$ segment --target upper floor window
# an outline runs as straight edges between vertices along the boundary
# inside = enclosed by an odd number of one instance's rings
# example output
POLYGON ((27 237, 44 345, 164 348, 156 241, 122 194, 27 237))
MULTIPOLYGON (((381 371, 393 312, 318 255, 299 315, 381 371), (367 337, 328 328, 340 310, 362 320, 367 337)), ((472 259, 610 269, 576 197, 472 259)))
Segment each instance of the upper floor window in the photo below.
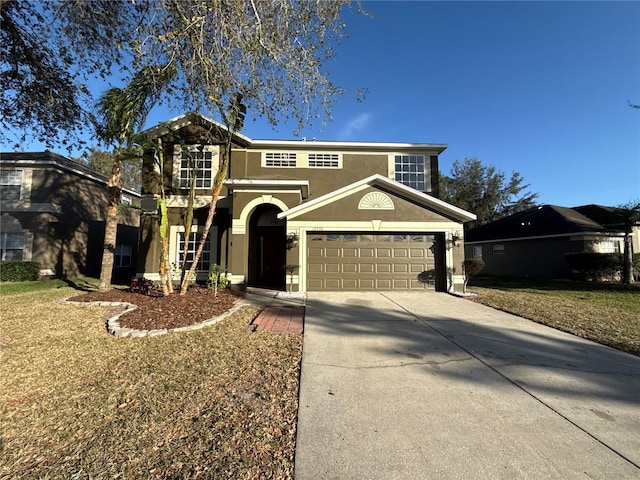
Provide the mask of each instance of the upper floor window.
POLYGON ((264 152, 264 167, 284 167, 293 168, 297 167, 297 154, 294 152, 264 152))
POLYGON ((336 153, 308 153, 308 167, 313 168, 340 168, 340 155, 336 153))
POLYGON ((22 170, 12 169, 2 169, 0 172, 0 196, 3 201, 15 201, 20 200, 23 172, 22 170))
POLYGON ((179 161, 177 176, 178 188, 189 188, 190 180, 193 177, 195 181, 195 188, 211 188, 214 176, 218 163, 217 154, 218 156, 217 148, 213 146, 200 146, 196 145, 190 146, 185 149, 176 144, 177 154, 179 161))
POLYGON ((423 192, 426 190, 425 165, 425 155, 395 155, 395 180, 398 182, 423 192))

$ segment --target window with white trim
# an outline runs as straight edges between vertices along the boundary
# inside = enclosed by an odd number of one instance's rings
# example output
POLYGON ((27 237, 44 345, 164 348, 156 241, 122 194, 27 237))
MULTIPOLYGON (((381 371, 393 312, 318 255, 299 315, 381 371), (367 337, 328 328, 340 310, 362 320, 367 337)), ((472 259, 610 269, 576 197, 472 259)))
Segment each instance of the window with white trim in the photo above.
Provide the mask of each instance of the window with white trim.
POLYGON ((178 177, 178 188, 189 188, 189 183, 192 175, 194 175, 195 183, 195 188, 211 188, 214 174, 217 169, 218 162, 216 158, 217 154, 216 147, 212 146, 204 146, 192 145, 184 149, 177 145, 175 149, 178 149, 179 165, 177 173, 178 177))
POLYGON ((20 200, 21 189, 23 176, 23 171, 16 169, 2 169, 0 172, 0 197, 4 201, 16 201, 20 200))
POLYGON ((130 267, 132 260, 132 245, 119 244, 115 246, 114 253, 114 267, 130 267))
POLYGON ((492 253, 495 255, 502 255, 505 253, 505 249, 503 244, 493 244, 492 247, 492 253))
POLYGON ((337 153, 308 153, 308 168, 340 168, 340 155, 337 153))
POLYGON ((395 155, 395 180, 398 182, 422 192, 426 191, 425 162, 425 155, 395 155))
POLYGON ((482 259, 482 246, 473 246, 472 251, 472 258, 475 258, 482 259))
POLYGON ((0 234, 0 260, 5 261, 23 261, 24 239, 24 233, 12 232, 4 232, 0 234))
MULTIPOLYGON (((208 272, 210 267, 210 260, 211 256, 210 247, 210 233, 205 242, 196 270, 200 272, 208 272)), ((190 233, 187 252, 187 267, 189 269, 195 257, 195 253, 199 245, 201 234, 193 231, 190 233)), ((177 264, 181 266, 184 256, 185 236, 185 232, 178 232, 177 255, 177 264)))
POLYGON ((263 165, 266 167, 276 167, 293 168, 297 167, 297 152, 264 152, 263 157, 263 165))

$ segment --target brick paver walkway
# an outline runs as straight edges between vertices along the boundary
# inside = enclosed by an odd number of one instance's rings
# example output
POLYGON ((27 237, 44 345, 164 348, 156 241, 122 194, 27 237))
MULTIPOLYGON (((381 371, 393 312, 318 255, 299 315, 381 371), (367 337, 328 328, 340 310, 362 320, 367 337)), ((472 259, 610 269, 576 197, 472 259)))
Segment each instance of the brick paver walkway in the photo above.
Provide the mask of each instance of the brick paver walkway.
POLYGON ((262 312, 256 317, 252 323, 253 331, 262 332, 287 333, 296 333, 303 334, 304 313, 305 307, 301 306, 265 306, 262 312))

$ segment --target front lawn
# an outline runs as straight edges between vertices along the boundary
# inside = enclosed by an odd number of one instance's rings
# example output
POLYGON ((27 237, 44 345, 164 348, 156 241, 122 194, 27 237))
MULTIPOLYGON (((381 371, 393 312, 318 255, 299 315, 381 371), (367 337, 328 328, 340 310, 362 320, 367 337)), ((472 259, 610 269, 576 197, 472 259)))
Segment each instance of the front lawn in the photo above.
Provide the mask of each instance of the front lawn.
POLYGON ((7 292, 2 284, 0 306, 2 327, 0 331, 0 400, 2 407, 2 427, 0 449, 0 478, 22 479, 43 478, 111 479, 170 478, 292 478, 302 336, 291 334, 250 333, 246 328, 261 307, 245 306, 237 314, 213 326, 191 332, 136 339, 112 337, 105 330, 105 307, 65 305, 58 300, 82 293, 69 286, 53 283, 31 290, 24 285, 19 292, 7 292))
POLYGON ((476 301, 591 340, 640 356, 640 284, 626 285, 611 283, 601 283, 492 277, 473 277, 470 282, 469 292, 478 294, 476 301))

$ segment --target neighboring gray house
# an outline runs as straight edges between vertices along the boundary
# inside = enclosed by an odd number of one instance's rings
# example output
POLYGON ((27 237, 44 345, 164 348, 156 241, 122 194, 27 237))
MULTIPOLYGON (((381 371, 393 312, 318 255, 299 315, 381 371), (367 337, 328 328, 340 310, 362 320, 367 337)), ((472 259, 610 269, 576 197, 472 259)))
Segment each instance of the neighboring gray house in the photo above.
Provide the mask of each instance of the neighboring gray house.
MULTIPOLYGON (((104 175, 60 155, 50 152, 28 153, 13 153, 0 153, 0 260, 13 261, 35 261, 40 263, 42 276, 73 277, 84 275, 98 277, 100 272, 104 235, 107 198, 107 179, 104 175)), ((115 256, 114 278, 128 280, 135 272, 139 222, 139 210, 125 208, 120 212, 115 256)), ((123 194, 123 203, 139 203, 140 194, 126 189, 123 194)))
MULTIPOLYGON (((616 218, 616 209, 612 207, 593 205, 570 208, 551 205, 545 205, 529 209, 469 230, 465 236, 465 258, 481 258, 486 264, 481 273, 487 275, 518 276, 564 278, 570 277, 572 272, 565 258, 566 253, 583 252, 610 253, 622 252, 624 248, 624 231, 616 218)), ((640 251, 638 227, 633 232, 633 243, 634 253, 640 251)))

